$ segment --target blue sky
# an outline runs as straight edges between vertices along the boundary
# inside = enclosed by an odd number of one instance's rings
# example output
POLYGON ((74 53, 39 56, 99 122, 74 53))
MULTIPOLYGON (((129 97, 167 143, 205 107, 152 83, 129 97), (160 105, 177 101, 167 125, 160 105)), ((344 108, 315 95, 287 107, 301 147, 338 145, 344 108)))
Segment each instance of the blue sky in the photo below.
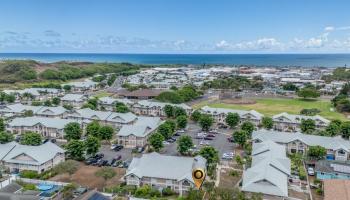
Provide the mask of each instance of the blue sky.
POLYGON ((326 0, 162 0, 19 0, 0 0, 0 52, 85 52, 108 53, 350 53, 350 0, 343 0, 332 1, 326 0))

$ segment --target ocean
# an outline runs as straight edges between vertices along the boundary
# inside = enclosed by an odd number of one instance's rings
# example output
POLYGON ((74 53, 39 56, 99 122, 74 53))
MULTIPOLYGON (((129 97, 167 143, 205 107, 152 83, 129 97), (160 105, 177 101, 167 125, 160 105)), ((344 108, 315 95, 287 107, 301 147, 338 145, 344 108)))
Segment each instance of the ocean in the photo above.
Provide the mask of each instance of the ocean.
POLYGON ((106 54, 84 53, 0 53, 0 59, 31 59, 43 62, 72 61, 106 62, 125 62, 141 64, 214 64, 237 65, 276 66, 291 66, 314 67, 320 66, 325 67, 331 67, 350 66, 350 54, 106 54))

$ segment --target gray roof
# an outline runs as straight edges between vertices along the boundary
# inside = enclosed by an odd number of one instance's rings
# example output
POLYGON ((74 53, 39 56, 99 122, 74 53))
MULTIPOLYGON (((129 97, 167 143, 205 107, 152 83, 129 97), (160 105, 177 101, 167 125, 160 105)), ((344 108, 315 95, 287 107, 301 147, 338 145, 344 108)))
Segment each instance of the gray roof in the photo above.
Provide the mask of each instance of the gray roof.
POLYGON ((151 133, 158 128, 158 127, 162 122, 160 118, 158 117, 143 117, 139 116, 134 124, 130 125, 123 125, 117 134, 117 136, 125 136, 134 135, 138 137, 144 137, 151 133))
POLYGON ((322 124, 327 125, 331 122, 330 121, 318 115, 312 116, 301 115, 289 114, 285 112, 275 115, 272 117, 274 121, 281 122, 281 121, 284 122, 294 123, 298 124, 302 122, 301 121, 302 119, 306 120, 307 119, 311 119, 315 121, 317 125, 318 124, 322 124))
POLYGON ((350 150, 350 141, 344 139, 338 136, 339 137, 331 137, 312 135, 304 134, 297 132, 295 133, 283 132, 268 130, 261 129, 253 132, 252 136, 254 140, 258 140, 257 139, 262 141, 269 140, 279 143, 287 144, 287 143, 298 140, 309 146, 314 146, 318 145, 328 149, 336 150, 341 148, 342 149, 349 152, 350 150))
POLYGON ((185 179, 193 183, 192 175, 192 171, 194 167, 199 167, 206 168, 206 160, 202 156, 190 157, 169 156, 160 154, 155 152, 148 154, 143 154, 141 158, 133 158, 132 162, 128 168, 125 177, 132 174, 140 178, 145 177, 150 177, 168 179, 179 181, 185 179))
POLYGON ((260 143, 253 143, 252 160, 252 166, 243 172, 243 180, 242 189, 243 191, 273 195, 280 196, 288 197, 288 177, 290 174, 290 160, 286 156, 286 151, 284 146, 275 143, 271 141, 267 141, 260 143))
POLYGON ((43 117, 38 117, 34 116, 32 117, 25 117, 15 118, 10 122, 8 124, 9 126, 14 127, 19 127, 24 126, 29 127, 33 126, 37 124, 41 124, 46 127, 54 128, 59 129, 63 129, 67 123, 76 122, 78 121, 70 119, 51 118, 43 117))
POLYGON ((123 103, 127 105, 130 105, 134 103, 128 99, 124 99, 126 98, 122 99, 118 98, 118 99, 110 97, 101 97, 100 99, 99 97, 99 102, 103 104, 112 105, 117 102, 119 102, 123 103))
POLYGON ((42 95, 39 93, 46 93, 55 94, 59 93, 59 91, 58 89, 50 88, 25 88, 27 89, 19 90, 6 90, 2 91, 5 92, 7 94, 18 94, 23 95, 24 93, 28 93, 33 95, 34 96, 38 96, 42 95))
POLYGON ((14 194, 10 193, 6 193, 0 192, 0 199, 3 200, 38 200, 41 198, 38 196, 28 195, 14 194))
POLYGON ((42 106, 38 111, 33 114, 48 115, 60 115, 68 111, 68 110, 61 106, 54 107, 42 106))
POLYGON ((179 104, 174 104, 161 102, 146 100, 140 100, 142 101, 138 101, 135 105, 134 103, 133 107, 150 107, 148 108, 155 107, 160 107, 162 108, 166 106, 166 105, 177 106, 175 107, 180 107, 186 110, 190 109, 192 108, 187 105, 183 103, 179 104))
POLYGON ((108 121, 112 122, 121 123, 129 123, 135 120, 136 120, 137 116, 130 112, 126 113, 119 113, 107 111, 96 111, 89 108, 83 108, 85 109, 80 109, 76 110, 72 113, 69 114, 70 117, 76 117, 85 119, 96 120, 108 121))
POLYGON ((0 144, 0 148, 1 150, 3 145, 9 146, 7 145, 12 146, 11 150, 7 151, 5 157, 0 158, 2 160, 9 163, 17 163, 35 165, 40 165, 52 159, 59 153, 63 153, 65 152, 63 149, 56 145, 50 142, 47 142, 43 144, 38 146, 34 146, 22 145, 18 143, 14 142, 9 143, 5 144, 0 144), (21 155, 25 155, 31 158, 32 159, 20 160, 15 158, 21 155))
POLYGON ((61 99, 63 101, 69 101, 82 102, 86 100, 86 99, 85 95, 79 94, 68 94, 64 95, 61 99))
POLYGON ((214 108, 207 106, 205 106, 201 108, 201 112, 213 115, 225 114, 232 113, 236 113, 242 118, 247 118, 249 115, 249 119, 250 118, 254 117, 253 118, 258 120, 262 119, 262 118, 264 115, 254 110, 247 111, 245 110, 238 110, 222 108, 214 108))
POLYGON ((66 84, 62 84, 63 86, 65 85, 69 85, 73 87, 80 88, 88 88, 96 86, 98 83, 87 79, 87 80, 80 82, 71 82, 66 84))
POLYGON ((19 103, 16 104, 13 104, 7 105, 0 107, 0 112, 9 113, 23 113, 28 110, 34 111, 32 112, 35 113, 43 107, 41 106, 36 106, 26 105, 19 103))

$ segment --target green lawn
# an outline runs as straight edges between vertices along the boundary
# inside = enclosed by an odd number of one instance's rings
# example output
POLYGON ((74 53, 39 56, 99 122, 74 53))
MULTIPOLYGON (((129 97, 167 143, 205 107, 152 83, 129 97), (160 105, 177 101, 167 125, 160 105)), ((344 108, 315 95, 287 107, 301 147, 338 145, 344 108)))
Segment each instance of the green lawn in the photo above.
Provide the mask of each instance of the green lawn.
POLYGON ((98 98, 111 96, 112 94, 105 91, 99 91, 97 92, 93 95, 93 96, 98 98))
POLYGON ((217 108, 226 108, 248 110, 255 110, 265 115, 270 116, 281 113, 282 112, 286 112, 292 114, 299 114, 303 108, 316 108, 322 111, 318 114, 330 120, 335 119, 346 120, 346 117, 342 114, 335 111, 331 111, 332 106, 330 101, 322 100, 313 100, 291 99, 287 99, 273 98, 267 99, 256 99, 256 104, 242 105, 235 104, 215 103, 209 103, 205 101, 200 103, 193 106, 196 109, 206 105, 217 108))

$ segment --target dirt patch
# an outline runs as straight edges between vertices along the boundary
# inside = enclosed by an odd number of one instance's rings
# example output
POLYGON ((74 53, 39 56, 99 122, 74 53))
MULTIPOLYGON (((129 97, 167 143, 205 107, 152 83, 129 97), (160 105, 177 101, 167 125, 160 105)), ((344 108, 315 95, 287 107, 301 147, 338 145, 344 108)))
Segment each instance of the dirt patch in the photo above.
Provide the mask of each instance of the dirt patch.
POLYGON ((232 169, 224 168, 226 169, 221 169, 220 176, 220 180, 219 187, 227 188, 231 188, 235 186, 236 186, 237 182, 238 183, 242 176, 242 171, 237 171, 232 169), (237 174, 234 176, 231 175, 232 171, 236 171, 237 174))
POLYGON ((220 100, 222 103, 231 104, 245 105, 249 105, 257 103, 256 102, 256 101, 252 99, 241 98, 238 98, 234 99, 228 99, 220 100))
POLYGON ((91 166, 87 166, 83 164, 79 167, 79 168, 74 174, 70 176, 69 174, 61 174, 54 177, 49 180, 67 182, 73 182, 85 187, 91 188, 92 189, 97 188, 98 190, 102 190, 104 186, 105 187, 113 186, 121 183, 123 175, 125 175, 125 169, 121 168, 114 168, 115 173, 116 171, 116 176, 111 179, 106 181, 101 177, 96 177, 95 174, 99 169, 102 169, 99 167, 91 166))

